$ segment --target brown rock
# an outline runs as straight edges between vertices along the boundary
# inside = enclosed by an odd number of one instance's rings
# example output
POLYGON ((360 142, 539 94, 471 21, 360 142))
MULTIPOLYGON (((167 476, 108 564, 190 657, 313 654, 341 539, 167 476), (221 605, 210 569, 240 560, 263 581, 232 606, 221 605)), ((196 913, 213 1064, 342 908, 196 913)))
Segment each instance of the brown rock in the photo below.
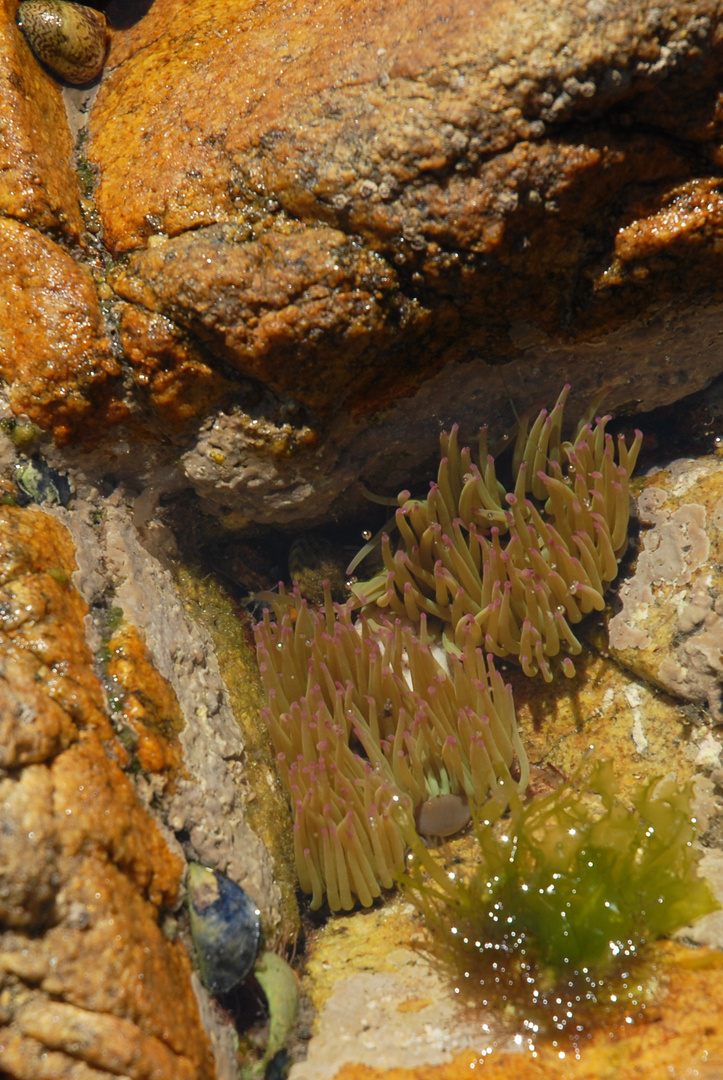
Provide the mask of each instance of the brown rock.
POLYGON ((94 284, 89 272, 57 245, 34 230, 9 219, 0 219, 0 373, 9 386, 9 399, 14 412, 25 413, 43 428, 51 428, 59 442, 65 442, 80 429, 92 435, 128 413, 121 402, 109 400, 110 379, 120 373, 105 331, 94 284))
POLYGON ((125 353, 134 370, 134 377, 142 398, 146 397, 154 413, 171 429, 184 428, 193 417, 204 415, 220 404, 234 390, 231 382, 206 362, 200 350, 181 329, 165 317, 128 304, 118 305, 119 332, 125 353))
POLYGON ((104 1077, 121 1074, 136 1078, 212 1078, 214 1071, 191 986, 189 961, 181 945, 166 941, 159 924, 159 910, 175 902, 182 868, 114 758, 125 759, 103 710, 103 694, 84 635, 85 604, 69 581, 75 566, 72 543, 64 527, 40 510, 0 510, 0 588, 2 681, 5 695, 19 704, 14 714, 5 715, 0 794, 3 827, 0 836, 0 991, 3 1031, 0 1047, 0 1072, 19 1078, 104 1077), (28 689, 34 675, 35 693, 28 689))
MULTIPOLYGON (((477 11, 453 0, 358 4, 337 0, 285 9, 208 0, 193 5, 157 0, 144 20, 115 34, 105 79, 92 111, 83 181, 85 218, 114 256, 133 253, 110 277, 117 291, 115 350, 123 349, 136 381, 122 387, 89 277, 44 241, 3 231, 9 262, 41 267, 37 281, 21 274, 6 290, 14 321, 0 345, 0 370, 12 384, 11 405, 63 439, 91 437, 145 406, 152 422, 132 437, 147 443, 165 429, 189 432, 184 473, 213 513, 235 512, 243 523, 324 516, 360 472, 371 482, 403 451, 411 468, 433 452, 434 432, 428 420, 476 425, 499 411, 508 424, 508 386, 519 410, 550 396, 571 377, 582 400, 606 381, 620 380, 609 402, 649 408, 709 381, 723 366, 714 331, 719 321, 720 5, 716 0, 678 0, 663 7, 629 1, 615 7, 493 0, 477 11), (263 423, 293 429, 281 455, 265 446, 232 466, 226 444, 263 423), (15 289, 34 285, 34 333, 15 289), (99 171, 94 203, 89 163, 99 171)), ((28 183, 12 183, 55 207, 63 195, 77 214, 64 240, 80 241, 110 307, 101 246, 82 232, 75 179, 64 182, 72 143, 54 84, 30 55, 6 7, 8 132, 6 180, 27 160, 28 183), (20 101, 20 77, 33 81, 20 101)), ((15 211, 9 202, 6 213, 62 233, 61 212, 15 211)))
MULTIPOLYGON (((263 8, 240 13, 234 6, 207 0, 190 17, 183 6, 155 4, 152 19, 153 44, 139 52, 107 79, 94 111, 90 156, 103 170, 97 197, 111 250, 136 248, 155 231, 172 235, 220 221, 251 222, 258 232, 269 228, 271 215, 285 212, 310 225, 331 223, 386 257, 403 293, 433 307, 447 297, 494 322, 508 323, 511 310, 543 319, 548 333, 589 295, 589 282, 572 285, 573 274, 604 259, 605 233, 610 244, 621 222, 612 205, 631 180, 647 185, 687 178, 693 165, 669 139, 628 133, 606 113, 621 102, 634 109, 662 79, 683 80, 678 93, 708 100, 709 125, 694 134, 708 145, 716 140, 712 5, 683 4, 661 10, 625 6, 612 26, 582 5, 551 13, 548 5, 488 4, 482 17, 460 4, 351 5, 333 2, 285 11, 263 8), (185 70, 192 57, 193 71, 178 94, 169 72, 185 70), (178 137, 160 160, 156 139, 164 139, 171 124, 178 137), (696 89, 686 81, 686 61, 696 73, 696 89), (579 129, 560 129, 560 122, 581 121, 579 129), (529 285, 523 290, 514 284, 521 275, 529 285), (592 228, 595 214, 607 219, 592 228), (554 280, 543 272, 555 266, 554 280)), ((506 335, 501 326, 484 336, 499 348, 506 335)), ((649 201, 661 204, 663 189, 649 201)))
POLYGON ((231 513, 241 525, 326 517, 358 477, 399 486, 433 450, 437 426, 457 420, 471 429, 499 414, 503 430, 518 412, 554 396, 568 378, 582 401, 617 381, 608 403, 648 409, 707 382, 723 368, 715 329, 719 321, 720 4, 710 0, 600 6, 495 0, 474 10, 454 0, 359 5, 340 0, 282 8, 204 0, 194 5, 157 0, 147 17, 112 43, 108 73, 91 113, 88 158, 101 172, 95 199, 106 243, 114 255, 131 254, 111 276, 122 300, 121 339, 149 393, 148 402, 171 426, 197 416, 202 426, 183 460, 184 472, 212 514, 231 513), (312 430, 313 440, 290 437, 281 456, 268 446, 249 449, 256 426, 312 430), (398 460, 400 476, 389 477, 389 462, 398 460))
POLYGON ((354 391, 362 395, 368 384, 360 359, 385 340, 390 328, 406 321, 412 308, 399 297, 396 276, 381 257, 363 249, 338 230, 323 228, 302 230, 290 225, 279 231, 266 230, 258 241, 245 228, 214 226, 153 247, 130 260, 128 267, 112 280, 119 295, 169 317, 210 346, 214 354, 241 375, 260 379, 281 394, 289 391, 306 404, 324 413, 333 401, 348 395, 349 364, 361 367, 354 391))

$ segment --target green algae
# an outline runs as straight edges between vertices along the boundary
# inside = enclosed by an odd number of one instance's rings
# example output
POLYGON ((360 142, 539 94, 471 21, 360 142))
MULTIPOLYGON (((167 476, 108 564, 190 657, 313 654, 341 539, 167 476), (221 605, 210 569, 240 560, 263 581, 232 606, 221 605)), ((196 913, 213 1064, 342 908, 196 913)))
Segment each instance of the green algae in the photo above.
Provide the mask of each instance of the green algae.
POLYGON ((459 985, 481 1002, 505 1006, 537 1030, 577 1027, 588 1012, 600 1006, 643 1007, 646 995, 645 947, 719 907, 706 881, 697 876, 696 822, 691 812, 691 784, 679 788, 671 778, 641 784, 626 803, 620 798, 611 762, 599 762, 546 796, 533 798, 526 806, 512 789, 507 817, 502 802, 474 826, 475 864, 469 872, 445 867, 419 844, 412 853, 400 886, 425 918, 434 938, 433 948, 459 977, 459 985))

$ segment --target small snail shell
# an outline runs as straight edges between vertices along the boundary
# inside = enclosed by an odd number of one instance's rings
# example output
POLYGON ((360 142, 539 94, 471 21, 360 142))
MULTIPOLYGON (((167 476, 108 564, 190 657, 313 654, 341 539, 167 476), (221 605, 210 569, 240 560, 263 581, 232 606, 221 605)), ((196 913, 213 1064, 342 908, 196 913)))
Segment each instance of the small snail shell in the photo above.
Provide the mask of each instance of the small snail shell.
POLYGON ((190 930, 196 951, 201 979, 210 992, 217 995, 227 993, 243 981, 253 969, 259 946, 261 928, 258 909, 242 888, 222 874, 195 862, 189 865, 188 894, 190 930))
POLYGON ((35 55, 63 80, 75 85, 87 83, 99 74, 104 64, 108 40, 108 26, 104 14, 92 8, 61 0, 24 0, 19 5, 17 21, 35 55))

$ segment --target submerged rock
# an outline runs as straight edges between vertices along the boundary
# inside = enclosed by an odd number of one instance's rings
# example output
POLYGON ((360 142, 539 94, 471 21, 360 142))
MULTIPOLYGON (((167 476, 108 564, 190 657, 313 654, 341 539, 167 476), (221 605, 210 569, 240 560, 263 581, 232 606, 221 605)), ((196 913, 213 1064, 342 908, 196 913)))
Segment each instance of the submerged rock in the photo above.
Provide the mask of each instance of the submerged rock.
POLYGON ((694 459, 680 459, 647 475, 636 500, 640 526, 640 549, 633 571, 618 589, 616 609, 607 624, 612 655, 637 674, 671 694, 706 708, 714 725, 723 724, 723 603, 721 599, 721 563, 723 559, 723 476, 718 454, 694 459))

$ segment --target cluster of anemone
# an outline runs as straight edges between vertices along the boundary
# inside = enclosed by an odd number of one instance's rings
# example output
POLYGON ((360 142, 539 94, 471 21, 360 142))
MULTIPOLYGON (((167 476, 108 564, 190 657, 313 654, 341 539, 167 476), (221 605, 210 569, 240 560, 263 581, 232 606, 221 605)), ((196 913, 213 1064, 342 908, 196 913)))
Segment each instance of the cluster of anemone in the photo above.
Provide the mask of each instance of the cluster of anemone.
POLYGON ((522 790, 528 785, 528 762, 518 735, 511 692, 493 665, 469 639, 461 655, 450 658, 449 667, 436 658, 422 617, 418 635, 400 621, 352 621, 351 604, 334 605, 329 594, 321 611, 314 610, 297 594, 280 598, 276 621, 266 613, 256 632, 260 669, 267 697, 264 713, 276 753, 279 770, 292 802, 296 867, 302 889, 312 895, 311 908, 319 908, 325 896, 331 909, 351 909, 357 901, 366 907, 403 872, 405 851, 417 830, 439 836, 455 832, 469 819, 471 809, 506 795, 511 774, 522 790))
POLYGON ((572 627, 592 611, 604 609, 604 591, 617 574, 618 561, 626 547, 629 512, 629 481, 643 438, 639 431, 629 449, 622 435, 617 442, 605 431, 609 416, 581 422, 571 441, 562 441, 562 412, 570 389, 566 385, 552 411, 543 410, 529 430, 524 423, 518 436, 512 462, 513 490, 507 492, 497 476, 495 458, 487 452, 487 429, 480 434, 479 466, 468 449, 459 447, 456 427, 441 436, 442 455, 437 478, 425 499, 412 499, 408 491, 400 492, 395 520, 400 542, 394 551, 389 535, 382 536, 383 569, 370 580, 352 585, 362 612, 385 611, 418 624, 424 614, 441 626, 448 649, 456 652, 469 640, 497 657, 513 657, 527 675, 541 673, 546 681, 552 681, 551 659, 561 654, 560 666, 567 677, 575 674, 571 658, 582 650, 572 627))
POLYGON ((369 904, 403 872, 405 851, 417 834, 450 835, 490 803, 504 809, 514 788, 526 789, 529 766, 517 730, 511 691, 495 668, 494 657, 513 657, 526 674, 552 679, 551 659, 563 654, 559 663, 566 676, 575 673, 570 657, 582 649, 572 629, 587 613, 604 608, 603 592, 615 576, 627 541, 629 506, 628 482, 642 441, 639 431, 630 449, 605 431, 609 416, 582 422, 570 441, 562 440, 562 416, 569 388, 565 387, 553 409, 520 429, 512 460, 512 491, 505 491, 482 429, 478 464, 458 443, 457 427, 441 437, 442 461, 426 499, 412 499, 407 491, 400 493, 395 518, 399 541, 394 551, 389 535, 382 536, 383 569, 371 580, 353 585, 353 597, 345 606, 333 605, 328 591, 322 610, 313 610, 298 594, 274 598, 275 619, 267 613, 256 631, 258 656, 267 698, 265 712, 280 771, 292 803, 296 863, 301 886, 317 909, 326 897, 331 910, 369 904))

